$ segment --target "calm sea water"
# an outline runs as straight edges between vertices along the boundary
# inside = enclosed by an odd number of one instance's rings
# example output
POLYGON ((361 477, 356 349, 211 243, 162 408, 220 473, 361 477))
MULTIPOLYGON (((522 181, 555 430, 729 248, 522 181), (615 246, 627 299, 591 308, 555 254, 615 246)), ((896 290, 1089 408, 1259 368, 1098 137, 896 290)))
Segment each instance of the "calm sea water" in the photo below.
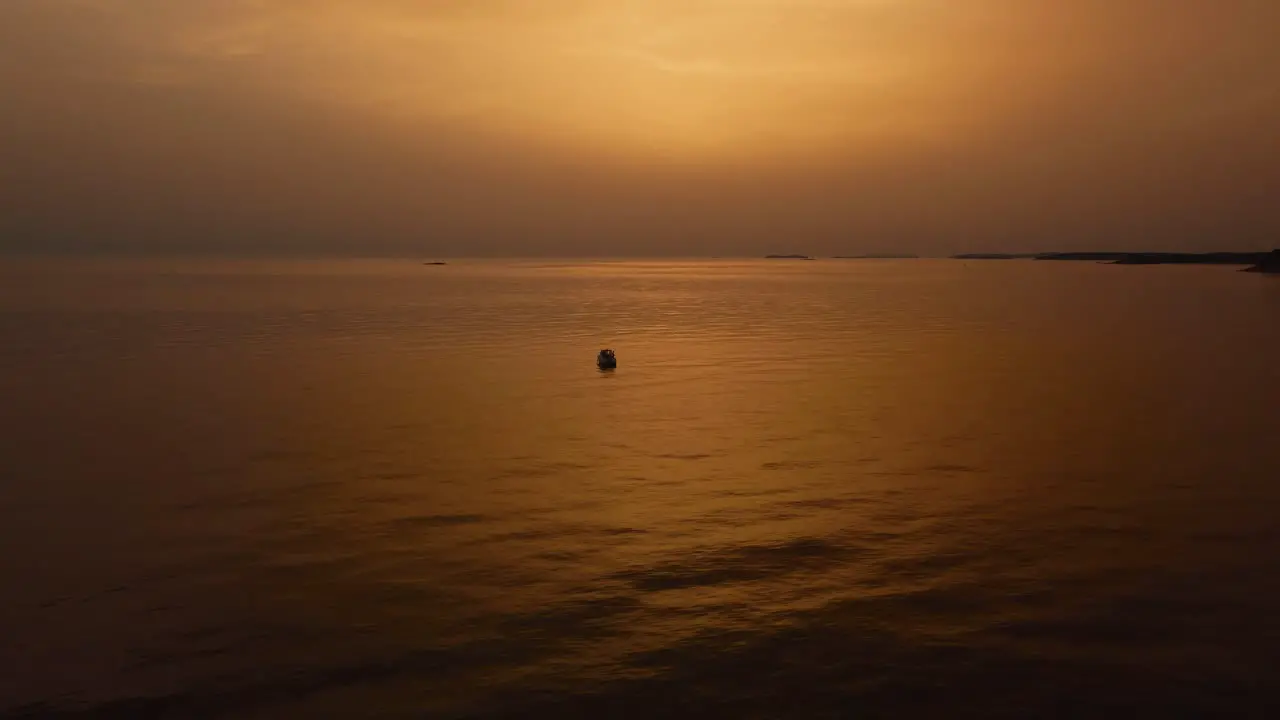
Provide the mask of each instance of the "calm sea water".
POLYGON ((461 262, 438 268, 411 262, 8 262, 0 275, 0 716, 55 714, 131 717, 814 717, 1266 714, 1280 693, 1280 282, 1222 268, 927 261, 461 262), (618 371, 598 372, 593 355, 603 345, 618 349, 618 371))

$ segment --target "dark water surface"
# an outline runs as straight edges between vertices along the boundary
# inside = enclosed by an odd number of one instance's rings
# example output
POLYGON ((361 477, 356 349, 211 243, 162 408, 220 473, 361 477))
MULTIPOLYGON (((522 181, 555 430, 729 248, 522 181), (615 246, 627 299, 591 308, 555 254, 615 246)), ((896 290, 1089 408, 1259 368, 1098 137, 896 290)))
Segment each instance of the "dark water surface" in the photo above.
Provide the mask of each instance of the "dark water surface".
POLYGON ((435 268, 412 262, 110 262, 6 263, 0 277, 0 717, 59 713, 127 717, 856 717, 1269 715, 1280 686, 1280 282, 1212 267, 1127 267, 1039 262, 463 262, 435 268), (598 347, 616 347, 620 368, 606 375, 593 366, 598 347))

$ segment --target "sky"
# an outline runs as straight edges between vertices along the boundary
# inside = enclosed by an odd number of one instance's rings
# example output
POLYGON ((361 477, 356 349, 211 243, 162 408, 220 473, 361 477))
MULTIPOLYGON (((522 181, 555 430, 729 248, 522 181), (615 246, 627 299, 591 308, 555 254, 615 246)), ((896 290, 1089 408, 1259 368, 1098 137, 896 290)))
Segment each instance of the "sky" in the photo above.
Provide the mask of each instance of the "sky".
POLYGON ((0 253, 407 255, 416 257, 826 254, 1113 249, 1158 250, 1270 249, 1280 243, 1280 1, 1267 0, 180 0, 0 0, 0 253))

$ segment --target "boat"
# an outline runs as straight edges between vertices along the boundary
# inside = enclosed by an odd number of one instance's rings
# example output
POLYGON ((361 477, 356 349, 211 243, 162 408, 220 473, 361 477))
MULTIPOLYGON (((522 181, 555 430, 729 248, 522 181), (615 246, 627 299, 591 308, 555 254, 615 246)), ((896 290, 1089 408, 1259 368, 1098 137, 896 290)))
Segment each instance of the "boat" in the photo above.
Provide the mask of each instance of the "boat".
POLYGON ((600 369, 614 369, 618 366, 615 354, 612 349, 603 349, 598 353, 597 360, 597 364, 600 369))

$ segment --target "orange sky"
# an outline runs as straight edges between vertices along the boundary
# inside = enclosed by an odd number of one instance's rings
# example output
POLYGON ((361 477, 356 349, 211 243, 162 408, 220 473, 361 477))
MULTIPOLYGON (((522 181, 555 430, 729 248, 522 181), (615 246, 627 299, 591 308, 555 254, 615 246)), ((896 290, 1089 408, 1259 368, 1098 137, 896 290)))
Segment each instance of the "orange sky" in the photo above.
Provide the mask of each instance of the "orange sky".
POLYGON ((2 0, 0 15, 0 249, 532 255, 903 251, 1267 247, 1280 243, 1280 1, 1257 0, 181 0, 2 0))

